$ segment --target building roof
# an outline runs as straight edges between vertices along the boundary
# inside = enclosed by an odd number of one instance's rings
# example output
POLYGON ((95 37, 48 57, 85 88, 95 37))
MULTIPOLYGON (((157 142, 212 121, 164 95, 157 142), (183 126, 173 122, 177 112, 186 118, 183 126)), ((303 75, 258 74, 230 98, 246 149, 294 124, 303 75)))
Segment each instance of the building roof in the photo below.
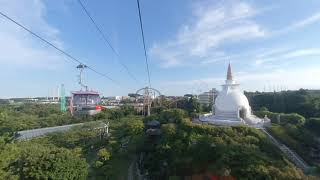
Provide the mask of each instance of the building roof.
POLYGON ((160 135, 161 134, 161 130, 159 129, 155 129, 149 128, 151 129, 147 129, 146 133, 149 135, 153 136, 156 135, 160 135))
POLYGON ((71 93, 74 95, 99 95, 99 92, 93 91, 72 91, 71 93))
POLYGON ((160 122, 156 120, 152 120, 147 122, 147 126, 159 126, 160 124, 160 122))

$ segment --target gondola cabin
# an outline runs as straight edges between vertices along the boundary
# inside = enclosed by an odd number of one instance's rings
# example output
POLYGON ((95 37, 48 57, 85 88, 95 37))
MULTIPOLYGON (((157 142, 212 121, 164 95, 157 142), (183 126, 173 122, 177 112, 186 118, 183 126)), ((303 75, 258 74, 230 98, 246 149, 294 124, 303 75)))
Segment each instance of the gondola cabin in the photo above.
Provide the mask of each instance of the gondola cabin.
POLYGON ((98 92, 92 91, 75 91, 70 93, 72 93, 71 105, 72 111, 75 115, 93 115, 97 114, 101 112, 102 107, 100 104, 101 102, 100 95, 98 92))

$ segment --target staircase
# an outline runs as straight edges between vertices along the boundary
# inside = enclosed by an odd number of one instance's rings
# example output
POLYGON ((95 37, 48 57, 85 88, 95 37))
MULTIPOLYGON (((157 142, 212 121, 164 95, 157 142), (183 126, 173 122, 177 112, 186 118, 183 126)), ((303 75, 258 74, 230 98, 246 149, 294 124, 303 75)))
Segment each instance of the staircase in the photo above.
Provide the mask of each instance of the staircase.
POLYGON ((234 111, 226 112, 220 112, 218 110, 214 116, 216 119, 223 120, 228 120, 232 121, 231 120, 237 121, 241 120, 238 117, 238 112, 234 111))
POLYGON ((285 145, 276 140, 270 133, 268 133, 266 129, 262 128, 260 130, 265 133, 274 144, 285 154, 286 154, 289 159, 299 168, 306 172, 310 169, 310 166, 297 154, 285 145))

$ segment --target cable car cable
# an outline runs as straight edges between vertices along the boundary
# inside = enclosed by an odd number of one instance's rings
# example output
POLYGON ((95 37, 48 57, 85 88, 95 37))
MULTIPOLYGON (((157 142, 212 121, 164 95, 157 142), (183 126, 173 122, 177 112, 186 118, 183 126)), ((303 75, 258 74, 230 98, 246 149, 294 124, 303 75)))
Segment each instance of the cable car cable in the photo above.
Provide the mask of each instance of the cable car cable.
POLYGON ((145 40, 143 27, 141 15, 140 4, 139 0, 137 0, 137 3, 139 15, 139 19, 141 32, 143 43, 144 50, 145 60, 147 72, 148 78, 149 87, 151 88, 150 73, 149 69, 148 58, 146 50, 145 40))
POLYGON ((85 6, 82 2, 81 0, 78 0, 78 2, 82 8, 85 13, 89 18, 99 33, 106 44, 108 46, 109 46, 116 56, 118 57, 117 60, 124 68, 127 71, 128 75, 138 83, 140 84, 140 80, 139 82, 136 77, 131 73, 129 69, 120 59, 121 59, 119 54, 112 45, 106 36, 102 31, 98 24, 96 23, 94 19, 90 14, 86 7, 85 6))
MULTIPOLYGON (((78 63, 85 65, 85 64, 78 59, 74 57, 70 54, 59 48, 47 40, 40 36, 35 33, 21 24, 16 21, 0 11, 0 15, 1 15, 12 22, 20 27, 31 34, 44 42, 55 49, 68 57, 72 60, 78 63)), ((89 69, 96 73, 97 74, 102 76, 108 79, 119 86, 121 85, 113 79, 107 75, 102 73, 87 65, 86 65, 88 69, 89 69)))

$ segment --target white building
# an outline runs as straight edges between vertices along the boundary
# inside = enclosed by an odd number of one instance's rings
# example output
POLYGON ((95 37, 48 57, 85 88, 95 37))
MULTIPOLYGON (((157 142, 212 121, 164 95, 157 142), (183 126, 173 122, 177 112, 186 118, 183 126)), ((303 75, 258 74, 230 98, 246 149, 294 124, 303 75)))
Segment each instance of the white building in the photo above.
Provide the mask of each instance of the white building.
POLYGON ((200 121, 206 122, 214 124, 227 125, 236 125, 245 124, 255 126, 259 126, 264 124, 264 120, 256 117, 252 114, 250 105, 247 98, 244 94, 239 88, 239 84, 237 84, 233 78, 230 63, 228 67, 227 78, 224 85, 222 85, 222 91, 218 95, 216 99, 214 104, 213 109, 214 114, 209 114, 199 117, 200 121))
POLYGON ((205 92, 198 95, 198 99, 200 104, 208 106, 214 104, 215 100, 215 97, 216 99, 218 93, 216 89, 214 88, 212 89, 208 92, 205 92))

